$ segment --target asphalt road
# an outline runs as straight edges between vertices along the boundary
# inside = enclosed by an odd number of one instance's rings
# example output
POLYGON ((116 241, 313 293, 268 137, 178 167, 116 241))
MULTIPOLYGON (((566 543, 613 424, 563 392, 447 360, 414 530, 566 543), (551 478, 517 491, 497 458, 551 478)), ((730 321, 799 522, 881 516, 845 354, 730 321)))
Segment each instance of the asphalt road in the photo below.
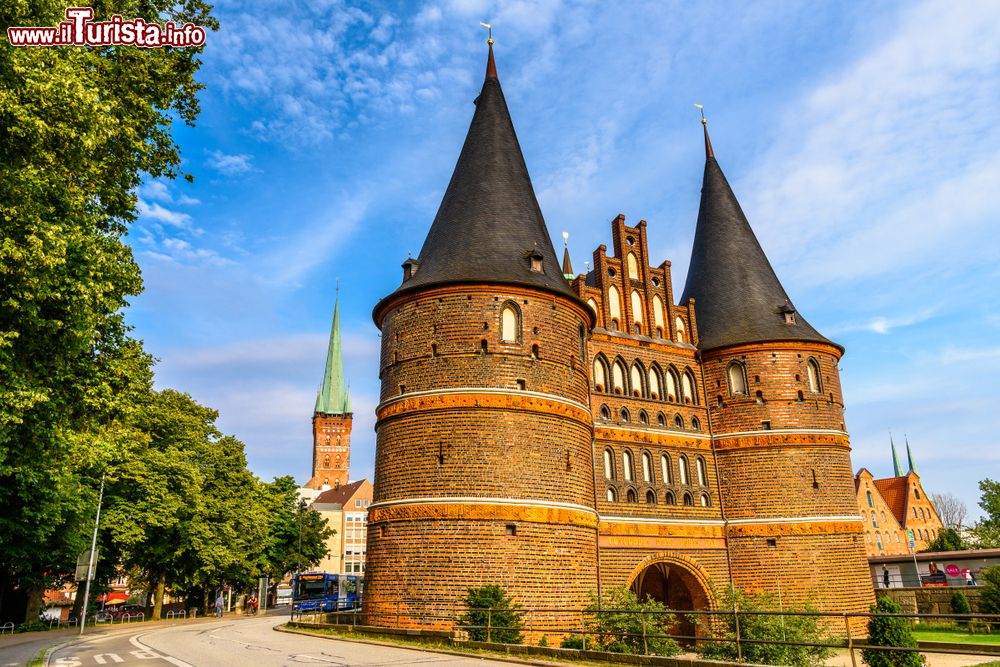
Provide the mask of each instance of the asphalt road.
POLYGON ((313 665, 353 666, 404 665, 463 667, 509 667, 510 663, 433 653, 410 649, 363 644, 277 632, 272 627, 288 620, 284 615, 258 618, 235 618, 216 621, 122 631, 94 637, 62 646, 51 655, 49 665, 65 667, 88 667, 94 665, 132 665, 188 667, 271 667, 313 665))

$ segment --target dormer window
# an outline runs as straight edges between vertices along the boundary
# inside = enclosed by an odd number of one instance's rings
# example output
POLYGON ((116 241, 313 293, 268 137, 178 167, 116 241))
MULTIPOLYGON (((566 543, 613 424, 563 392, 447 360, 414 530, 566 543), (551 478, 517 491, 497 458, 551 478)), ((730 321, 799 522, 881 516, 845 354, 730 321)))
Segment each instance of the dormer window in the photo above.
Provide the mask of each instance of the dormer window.
POLYGON ((790 306, 792 305, 786 303, 785 305, 779 308, 779 312, 783 315, 786 325, 792 325, 796 324, 795 313, 796 311, 790 306))
POLYGON ((418 271, 420 263, 417 259, 409 258, 402 264, 403 272, 403 278, 404 282, 413 277, 418 271))
POLYGON ((543 256, 539 250, 536 248, 528 254, 529 263, 531 272, 543 273, 543 268, 542 264, 543 256))

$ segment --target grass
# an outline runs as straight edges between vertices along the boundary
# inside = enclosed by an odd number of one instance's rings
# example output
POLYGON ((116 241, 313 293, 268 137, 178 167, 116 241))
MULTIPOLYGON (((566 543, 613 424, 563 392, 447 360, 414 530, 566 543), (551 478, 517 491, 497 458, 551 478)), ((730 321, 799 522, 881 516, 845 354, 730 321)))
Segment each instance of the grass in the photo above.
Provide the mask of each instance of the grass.
POLYGON ((913 629, 913 635, 918 641, 947 642, 966 644, 1000 645, 1000 634, 971 634, 965 631, 959 630, 929 630, 913 629))

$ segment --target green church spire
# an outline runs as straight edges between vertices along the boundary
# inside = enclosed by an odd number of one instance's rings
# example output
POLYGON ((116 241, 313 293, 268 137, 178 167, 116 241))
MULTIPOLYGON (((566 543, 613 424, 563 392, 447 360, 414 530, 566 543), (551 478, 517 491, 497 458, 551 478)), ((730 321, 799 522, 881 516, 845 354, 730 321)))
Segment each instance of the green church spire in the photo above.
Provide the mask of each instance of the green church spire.
POLYGON ((902 476, 901 468, 897 453, 892 436, 890 431, 890 441, 892 453, 894 476, 898 477, 902 476))
POLYGON ((317 398, 315 408, 315 413, 334 414, 348 414, 352 412, 349 391, 345 388, 339 316, 339 297, 336 302, 328 347, 325 370, 322 386, 317 398))
POLYGON ((906 444, 909 472, 917 473, 916 467, 914 463, 911 450, 908 441, 908 437, 904 436, 906 444))

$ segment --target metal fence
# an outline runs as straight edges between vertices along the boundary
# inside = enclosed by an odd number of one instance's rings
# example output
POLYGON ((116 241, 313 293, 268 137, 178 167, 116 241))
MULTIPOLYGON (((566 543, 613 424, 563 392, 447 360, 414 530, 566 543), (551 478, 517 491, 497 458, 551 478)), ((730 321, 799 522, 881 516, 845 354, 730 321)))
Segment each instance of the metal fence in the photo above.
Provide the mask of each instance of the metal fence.
MULTIPOLYGON (((601 651, 611 638, 630 643, 639 654, 656 655, 649 647, 661 640, 673 640, 691 652, 700 652, 710 644, 723 643, 734 649, 738 661, 755 645, 766 645, 849 651, 854 666, 861 663, 857 651, 913 652, 998 657, 1000 650, 990 651, 990 645, 966 643, 959 647, 926 644, 916 649, 869 645, 865 628, 874 615, 870 613, 837 613, 782 611, 709 610, 699 611, 637 611, 610 609, 520 608, 520 625, 513 627, 495 623, 492 617, 508 610, 483 609, 473 610, 463 606, 435 605, 430 609, 422 602, 420 614, 408 610, 418 606, 402 600, 391 609, 377 613, 367 613, 360 609, 326 613, 292 612, 291 621, 319 624, 436 630, 481 637, 490 643, 512 630, 519 630, 528 642, 537 644, 542 635, 556 647, 567 637, 573 637, 579 649, 601 651), (784 627, 784 618, 808 617, 814 620, 818 632, 811 641, 798 641, 785 637, 764 636, 756 629, 754 620, 761 617, 773 617, 780 632, 784 627), (470 611, 477 611, 485 623, 471 625, 467 619, 470 611)), ((978 614, 902 614, 882 614, 878 617, 905 619, 916 628, 933 622, 935 630, 948 625, 958 630, 1000 633, 1000 615, 978 614)), ((790 627, 789 634, 799 634, 790 627)))

